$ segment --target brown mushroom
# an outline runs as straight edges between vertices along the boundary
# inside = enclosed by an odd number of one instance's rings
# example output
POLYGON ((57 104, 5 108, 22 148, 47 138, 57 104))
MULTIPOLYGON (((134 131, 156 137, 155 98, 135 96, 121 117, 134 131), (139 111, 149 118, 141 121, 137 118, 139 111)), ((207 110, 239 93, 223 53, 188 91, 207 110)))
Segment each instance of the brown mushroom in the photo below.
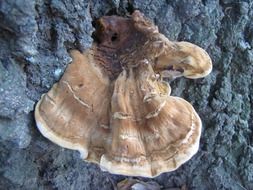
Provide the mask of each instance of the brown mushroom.
POLYGON ((154 67, 156 71, 161 72, 162 77, 175 78, 181 76, 192 79, 201 78, 206 76, 211 72, 212 68, 212 63, 210 58, 206 52, 206 51, 199 47, 195 45, 188 42, 174 42, 171 50, 167 51, 158 57, 157 58, 156 63, 154 67))
POLYGON ((212 67, 210 59, 206 52, 197 46, 186 42, 171 42, 163 35, 159 33, 157 27, 144 17, 139 11, 135 11, 130 19, 116 16, 105 16, 99 19, 96 34, 97 40, 90 49, 81 54, 78 50, 71 51, 72 62, 67 68, 60 81, 54 85, 48 93, 44 94, 36 106, 35 117, 37 125, 42 134, 55 143, 63 147, 80 151, 83 159, 99 164, 101 168, 112 173, 133 176, 153 177, 165 172, 172 171, 191 158, 198 150, 201 131, 201 121, 191 104, 181 98, 170 96, 170 86, 157 75, 162 74, 172 65, 174 69, 178 69, 184 77, 193 78, 202 77, 209 73, 212 67))

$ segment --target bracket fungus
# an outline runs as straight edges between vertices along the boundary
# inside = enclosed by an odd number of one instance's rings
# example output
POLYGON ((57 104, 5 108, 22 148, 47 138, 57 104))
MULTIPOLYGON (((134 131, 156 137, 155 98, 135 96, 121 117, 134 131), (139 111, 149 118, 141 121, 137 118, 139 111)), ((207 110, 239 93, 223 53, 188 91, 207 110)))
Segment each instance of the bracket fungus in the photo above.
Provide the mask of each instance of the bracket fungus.
POLYGON ((99 164, 101 168, 115 174, 134 176, 154 177, 164 172, 173 171, 193 156, 198 150, 201 131, 201 120, 191 104, 179 97, 170 96, 170 85, 162 79, 183 76, 187 78, 198 78, 203 77, 210 73, 212 69, 211 60, 205 50, 193 44, 186 42, 172 42, 165 37, 152 22, 145 18, 139 11, 135 11, 130 17, 126 18, 115 16, 104 16, 97 21, 96 39, 91 48, 82 53, 76 50, 70 52, 73 61, 68 66, 60 81, 54 85, 48 93, 42 95, 41 100, 37 103, 35 113, 36 124, 40 131, 46 138, 63 147, 80 151, 81 157, 85 160, 99 164))

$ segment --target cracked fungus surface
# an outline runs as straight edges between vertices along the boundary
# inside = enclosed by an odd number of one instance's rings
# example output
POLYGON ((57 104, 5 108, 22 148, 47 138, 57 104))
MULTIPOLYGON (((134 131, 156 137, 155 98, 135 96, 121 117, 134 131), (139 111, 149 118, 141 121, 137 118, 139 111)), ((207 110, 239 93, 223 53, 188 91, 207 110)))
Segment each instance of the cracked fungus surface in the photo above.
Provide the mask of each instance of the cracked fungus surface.
POLYGON ((181 98, 170 96, 170 85, 162 80, 166 78, 175 78, 181 76, 189 78, 196 78, 203 77, 210 73, 212 66, 211 60, 206 52, 196 45, 186 42, 171 42, 163 35, 159 33, 157 27, 142 15, 139 11, 135 11, 130 18, 114 16, 104 16, 97 21, 97 29, 95 35, 97 39, 89 50, 82 53, 76 50, 70 52, 73 60, 67 68, 60 81, 54 85, 50 91, 42 96, 36 107, 35 114, 37 126, 42 134, 55 143, 63 147, 80 151, 82 158, 100 165, 102 169, 112 173, 133 176, 153 177, 165 172, 172 171, 191 158, 198 150, 201 131, 201 121, 191 104, 181 98))

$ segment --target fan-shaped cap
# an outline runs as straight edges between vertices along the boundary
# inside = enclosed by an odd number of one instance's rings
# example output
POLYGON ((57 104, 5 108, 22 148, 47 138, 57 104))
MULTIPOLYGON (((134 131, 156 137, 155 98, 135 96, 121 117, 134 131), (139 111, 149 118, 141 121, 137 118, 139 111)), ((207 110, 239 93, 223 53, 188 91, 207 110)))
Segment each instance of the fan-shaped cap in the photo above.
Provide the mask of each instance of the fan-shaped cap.
MULTIPOLYGON (((185 60, 185 56, 196 58, 194 62, 194 67, 191 67, 191 76, 196 76, 192 70, 199 70, 198 65, 205 64, 203 59, 195 55, 207 56, 208 64, 210 59, 204 50, 190 43, 185 44, 195 48, 196 55, 193 51, 187 54, 184 50, 183 59, 174 47, 176 42, 171 42, 158 32, 157 28, 138 11, 135 11, 131 18, 125 18, 114 16, 105 16, 98 20, 98 28, 96 34, 98 42, 93 44, 92 48, 82 53, 76 50, 70 52, 73 60, 67 68, 61 80, 53 86, 51 90, 43 96, 36 106, 35 115, 37 126, 43 135, 55 143, 63 147, 80 151, 82 159, 100 164, 101 168, 112 173, 135 176, 155 177, 163 172, 172 171, 191 158, 198 150, 201 131, 201 120, 191 104, 181 98, 170 96, 170 86, 159 77, 159 73, 165 72, 172 63, 174 67, 183 63, 167 58, 167 67, 162 57, 171 56, 171 51, 176 52, 179 59, 185 60)), ((188 67, 182 67, 186 70, 181 72, 187 77, 188 67)))

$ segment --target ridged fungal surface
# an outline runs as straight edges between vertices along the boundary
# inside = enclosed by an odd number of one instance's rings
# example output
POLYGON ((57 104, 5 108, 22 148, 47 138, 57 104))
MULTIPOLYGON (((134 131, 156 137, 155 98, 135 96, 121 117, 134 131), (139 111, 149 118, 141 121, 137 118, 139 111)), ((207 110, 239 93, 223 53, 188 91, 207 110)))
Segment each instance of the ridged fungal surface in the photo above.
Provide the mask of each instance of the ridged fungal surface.
POLYGON ((154 177, 164 172, 172 171, 191 158, 198 150, 201 131, 201 120, 191 104, 179 97, 170 96, 170 87, 168 83, 164 82, 163 78, 175 78, 181 76, 188 78, 197 78, 204 77, 212 71, 212 64, 209 56, 204 50, 193 44, 186 42, 172 42, 159 32, 157 27, 142 15, 139 11, 135 11, 130 18, 115 16, 104 16, 97 21, 96 40, 91 48, 82 53, 76 50, 70 52, 73 60, 58 83, 53 86, 50 91, 42 96, 36 107, 35 117, 38 128, 43 135, 55 143, 63 147, 80 151, 81 157, 85 160, 99 164, 102 169, 112 173, 133 176, 154 177))

